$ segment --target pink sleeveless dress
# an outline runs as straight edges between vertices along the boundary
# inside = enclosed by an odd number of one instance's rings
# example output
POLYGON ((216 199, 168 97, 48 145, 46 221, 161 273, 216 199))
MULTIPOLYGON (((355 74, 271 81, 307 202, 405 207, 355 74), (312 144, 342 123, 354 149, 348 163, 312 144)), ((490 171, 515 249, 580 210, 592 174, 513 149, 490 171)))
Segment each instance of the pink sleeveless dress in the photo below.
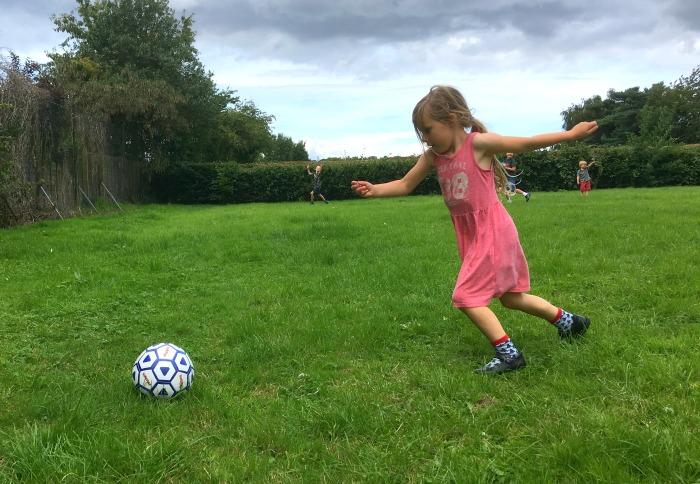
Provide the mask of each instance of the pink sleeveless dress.
POLYGON ((526 292, 530 290, 528 266, 513 221, 498 197, 495 188, 493 171, 480 169, 475 160, 473 150, 473 139, 476 133, 471 133, 453 156, 435 155, 434 164, 445 202, 450 211, 456 234, 459 252, 462 263, 452 297, 454 307, 478 307, 487 306, 493 298, 497 298, 508 292, 526 292))

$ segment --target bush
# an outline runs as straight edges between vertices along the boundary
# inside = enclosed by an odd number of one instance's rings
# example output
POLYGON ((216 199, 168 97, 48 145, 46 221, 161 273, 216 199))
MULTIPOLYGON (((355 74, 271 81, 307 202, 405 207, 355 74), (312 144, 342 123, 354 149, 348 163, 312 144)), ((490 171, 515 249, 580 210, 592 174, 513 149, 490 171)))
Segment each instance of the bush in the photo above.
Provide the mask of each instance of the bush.
MULTIPOLYGON (((594 186, 601 188, 644 187, 700 184, 700 147, 675 145, 663 147, 632 145, 609 147, 595 147, 581 143, 573 143, 548 151, 542 150, 523 154, 516 157, 524 171, 522 188, 527 190, 548 191, 576 189, 576 172, 579 160, 594 160, 598 163, 590 169, 594 186)), ((153 194, 159 201, 181 203, 232 203, 294 201, 307 199, 314 183, 306 171, 306 161, 239 164, 233 162, 207 163, 181 163, 172 165, 166 172, 155 175, 152 180, 153 194)), ((385 157, 381 158, 344 159, 328 161, 323 164, 322 193, 331 200, 355 198, 350 186, 350 180, 369 180, 377 184, 401 178, 415 163, 417 157, 385 157)), ((439 182, 432 173, 415 190, 415 194, 440 194, 439 182)))
POLYGON ((212 203, 216 202, 213 182, 215 181, 217 174, 217 166, 212 163, 177 163, 172 165, 163 173, 153 175, 151 179, 151 189, 158 200, 178 203, 212 203))

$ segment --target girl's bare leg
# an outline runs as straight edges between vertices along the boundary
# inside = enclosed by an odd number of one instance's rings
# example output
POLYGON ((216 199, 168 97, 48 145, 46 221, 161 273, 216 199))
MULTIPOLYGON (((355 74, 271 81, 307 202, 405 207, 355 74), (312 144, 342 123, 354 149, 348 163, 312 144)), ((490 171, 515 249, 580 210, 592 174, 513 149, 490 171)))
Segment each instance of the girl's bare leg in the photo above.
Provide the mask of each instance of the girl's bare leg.
POLYGON ((539 317, 548 321, 552 321, 557 316, 559 309, 547 301, 540 297, 525 293, 505 293, 500 299, 501 304, 510 309, 515 309, 539 317))
POLYGON ((477 307, 475 308, 460 308, 488 339, 494 348, 496 356, 485 365, 475 370, 476 373, 485 374, 496 374, 520 369, 526 366, 525 360, 522 354, 513 343, 505 332, 500 322, 494 313, 487 307, 477 307))
POLYGON ((500 322, 495 314, 487 307, 479 307, 475 308, 459 308, 477 327, 488 339, 491 342, 498 340, 507 335, 506 334, 500 322))

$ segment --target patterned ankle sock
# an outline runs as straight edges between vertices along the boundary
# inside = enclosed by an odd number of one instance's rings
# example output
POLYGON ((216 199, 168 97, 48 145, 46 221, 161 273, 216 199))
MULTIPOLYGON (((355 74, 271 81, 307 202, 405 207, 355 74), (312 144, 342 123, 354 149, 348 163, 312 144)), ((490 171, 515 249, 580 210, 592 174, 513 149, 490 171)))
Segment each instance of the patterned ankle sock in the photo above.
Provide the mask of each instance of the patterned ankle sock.
POLYGON ((503 337, 497 340, 492 342, 492 343, 498 356, 502 357, 505 361, 510 361, 519 356, 520 352, 508 336, 509 335, 504 335, 503 337))
POLYGON ((569 331, 573 323, 573 315, 570 313, 559 308, 557 314, 554 319, 549 321, 552 324, 556 326, 559 330, 564 331, 569 331))

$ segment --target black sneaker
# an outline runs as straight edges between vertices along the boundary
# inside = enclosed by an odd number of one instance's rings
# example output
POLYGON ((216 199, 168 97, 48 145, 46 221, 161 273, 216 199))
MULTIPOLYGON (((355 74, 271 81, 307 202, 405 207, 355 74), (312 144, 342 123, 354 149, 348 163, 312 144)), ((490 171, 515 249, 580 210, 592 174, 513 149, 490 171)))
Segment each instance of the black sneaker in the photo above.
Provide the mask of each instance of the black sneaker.
POLYGON ((529 202, 530 198, 530 194, 529 192, 524 195, 526 202, 529 202))
POLYGON ((518 356, 510 360, 506 360, 497 355, 488 363, 483 367, 475 369, 474 372, 478 374, 500 374, 505 372, 518 370, 525 367, 526 363, 523 355, 521 352, 518 356))
POLYGON ((569 330, 565 331, 559 329, 558 331, 559 335, 562 340, 570 340, 581 336, 586 333, 587 330, 590 325, 590 319, 583 316, 572 314, 573 321, 571 326, 569 330))

